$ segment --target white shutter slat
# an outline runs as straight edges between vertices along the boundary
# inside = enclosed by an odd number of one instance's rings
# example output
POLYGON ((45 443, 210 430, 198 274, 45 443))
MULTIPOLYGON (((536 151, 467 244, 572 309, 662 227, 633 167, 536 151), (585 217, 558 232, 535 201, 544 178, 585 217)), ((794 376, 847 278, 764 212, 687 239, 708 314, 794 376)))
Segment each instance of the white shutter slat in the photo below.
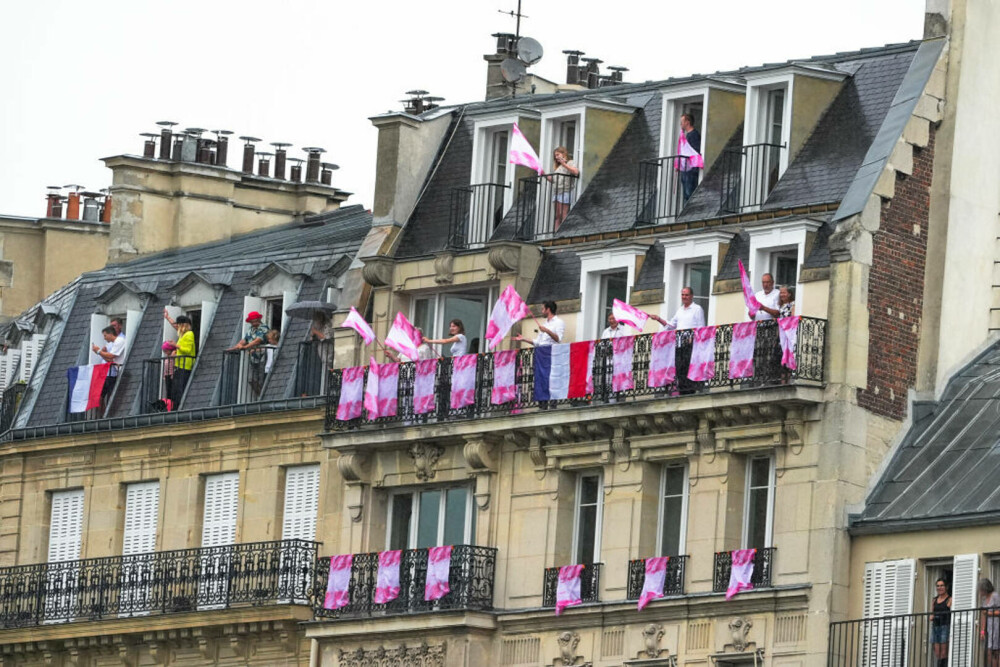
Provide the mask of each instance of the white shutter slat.
POLYGON ((146 553, 155 551, 158 518, 159 500, 159 481, 128 484, 126 494, 126 503, 123 542, 123 556, 146 553))
POLYGON ((953 562, 952 591, 952 612, 966 612, 964 613, 951 614, 951 621, 948 664, 954 667, 971 667, 975 653, 976 629, 977 616, 966 611, 977 607, 978 554, 955 555, 953 562))
POLYGON ((315 538, 316 521, 318 506, 319 476, 320 468, 318 464, 302 466, 290 467, 286 470, 282 539, 299 539, 311 541, 315 538))
POLYGON ((81 488, 73 490, 52 492, 52 500, 48 557, 48 562, 58 562, 77 559, 80 557, 82 529, 84 492, 81 488))
POLYGON ((235 539, 238 500, 239 473, 225 473, 207 476, 205 484, 204 512, 202 542, 203 547, 219 546, 233 544, 235 539))
POLYGON ((21 345, 19 380, 25 382, 29 381, 47 336, 40 334, 33 334, 30 339, 22 340, 21 345))

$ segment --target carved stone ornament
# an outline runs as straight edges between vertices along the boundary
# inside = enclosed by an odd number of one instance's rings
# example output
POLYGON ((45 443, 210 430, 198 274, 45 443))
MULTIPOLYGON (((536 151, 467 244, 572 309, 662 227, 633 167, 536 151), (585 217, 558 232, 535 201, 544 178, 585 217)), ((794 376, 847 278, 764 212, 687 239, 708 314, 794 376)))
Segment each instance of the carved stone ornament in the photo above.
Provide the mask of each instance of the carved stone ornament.
POLYGON ((350 482, 363 482, 367 481, 368 475, 368 456, 365 452, 357 451, 342 451, 337 461, 338 469, 345 481, 350 482))
POLYGON ((492 268, 499 273, 512 273, 517 271, 519 267, 520 253, 520 248, 515 245, 505 245, 492 246, 488 253, 488 260, 492 268))
POLYGON ((371 257, 363 260, 362 276, 367 283, 374 287, 385 287, 391 284, 393 269, 393 260, 388 258, 380 257, 371 257))
POLYGON ((559 634, 557 638, 560 654, 553 662, 553 667, 566 667, 578 664, 578 661, 582 661, 582 656, 576 654, 576 650, 580 641, 580 637, 577 632, 569 631, 564 631, 559 634))
POLYGON ((472 471, 495 470, 495 461, 493 455, 495 445, 492 439, 484 437, 467 438, 463 451, 463 455, 466 464, 472 471))
POLYGON ((389 649, 382 646, 372 649, 364 649, 360 647, 350 652, 339 648, 338 659, 339 667, 445 667, 446 643, 431 645, 423 641, 420 645, 409 647, 402 645, 389 649))
POLYGON ((650 623, 644 627, 642 633, 644 649, 637 654, 637 658, 658 658, 664 653, 670 654, 668 649, 660 649, 659 645, 665 633, 663 625, 650 623))
POLYGON ((746 651, 749 644, 747 637, 752 626, 752 622, 749 618, 735 617, 729 622, 728 627, 731 634, 732 646, 735 652, 742 652, 746 651))
POLYGON ((435 445, 429 445, 421 443, 415 443, 410 446, 408 452, 413 462, 417 479, 421 481, 427 481, 433 479, 436 474, 435 468, 438 461, 444 450, 442 447, 435 445))
POLYGON ((451 284, 454 279, 453 267, 454 255, 449 252, 437 253, 434 262, 434 269, 435 273, 434 280, 436 284, 451 284))

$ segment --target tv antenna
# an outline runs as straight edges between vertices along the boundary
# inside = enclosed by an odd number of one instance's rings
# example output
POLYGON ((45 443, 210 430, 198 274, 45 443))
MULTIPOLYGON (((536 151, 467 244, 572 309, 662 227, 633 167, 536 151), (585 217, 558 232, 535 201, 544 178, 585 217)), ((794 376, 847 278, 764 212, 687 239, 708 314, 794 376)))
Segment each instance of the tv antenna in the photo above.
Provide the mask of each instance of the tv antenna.
POLYGON ((508 15, 512 17, 516 18, 516 26, 515 41, 520 38, 520 23, 522 18, 529 18, 529 17, 521 13, 521 0, 518 0, 517 6, 517 10, 498 10, 499 13, 508 15))
POLYGON ((500 71, 505 83, 511 89, 511 98, 516 97, 516 87, 527 75, 527 67, 539 62, 543 55, 543 48, 537 40, 529 37, 521 37, 520 32, 521 18, 530 18, 521 13, 522 0, 518 0, 517 9, 508 11, 498 10, 499 13, 510 15, 516 19, 516 30, 513 42, 513 50, 510 56, 501 62, 500 71))

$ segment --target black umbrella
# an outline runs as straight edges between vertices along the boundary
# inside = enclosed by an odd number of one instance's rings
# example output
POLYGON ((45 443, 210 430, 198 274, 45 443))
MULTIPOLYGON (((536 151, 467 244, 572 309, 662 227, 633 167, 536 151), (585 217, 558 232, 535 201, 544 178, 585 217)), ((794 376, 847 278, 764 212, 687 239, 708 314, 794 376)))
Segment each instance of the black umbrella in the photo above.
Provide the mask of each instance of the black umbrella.
POLYGON ((288 306, 284 311, 289 317, 305 319, 312 319, 316 312, 321 312, 325 314, 329 314, 337 311, 337 306, 332 303, 321 301, 301 301, 288 306))

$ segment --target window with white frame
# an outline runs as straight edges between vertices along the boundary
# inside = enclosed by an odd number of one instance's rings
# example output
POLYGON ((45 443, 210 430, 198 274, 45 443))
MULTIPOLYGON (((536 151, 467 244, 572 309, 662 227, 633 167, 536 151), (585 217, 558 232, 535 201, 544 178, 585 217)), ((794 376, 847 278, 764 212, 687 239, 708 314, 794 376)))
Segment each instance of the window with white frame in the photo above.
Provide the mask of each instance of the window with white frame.
POLYGON ((723 247, 732 241, 733 234, 710 232, 698 235, 666 240, 662 241, 664 257, 664 308, 661 314, 669 320, 681 305, 680 294, 683 287, 691 286, 695 301, 704 311, 706 324, 714 324, 714 313, 712 291, 712 282, 718 271, 723 247))
MULTIPOLYGON (((771 273, 776 285, 786 285, 798 288, 799 268, 805 259, 806 248, 809 235, 815 233, 822 226, 820 222, 810 219, 804 219, 783 223, 771 224, 746 230, 750 239, 749 265, 747 267, 754 291, 761 289, 761 278, 764 273, 771 273)), ((804 305, 802 289, 797 289, 795 296, 796 314, 803 314, 804 305)))
POLYGON ((600 302, 602 306, 600 313, 600 318, 597 324, 598 329, 602 329, 607 321, 608 316, 612 311, 614 299, 617 299, 627 303, 628 299, 627 289, 628 287, 628 275, 627 271, 605 273, 601 277, 601 287, 600 302))
POLYGON ((471 544, 473 539, 474 519, 471 490, 466 485, 419 490, 394 492, 390 497, 387 542, 389 550, 425 548, 448 545, 471 544))
POLYGON ((283 509, 282 540, 296 539, 310 541, 315 540, 318 505, 320 469, 319 464, 287 467, 285 471, 285 487, 283 509))
MULTIPOLYGON (((451 320, 460 319, 465 329, 469 353, 485 351, 483 340, 490 308, 492 307, 491 296, 494 290, 484 289, 458 293, 440 293, 428 296, 414 298, 412 303, 411 320, 415 327, 420 328, 426 338, 438 339, 450 337, 449 329, 451 320)), ((450 356, 450 344, 438 349, 442 356, 450 356)))
POLYGON ((600 561, 601 526, 603 503, 603 491, 602 478, 599 472, 580 473, 576 479, 574 534, 574 548, 575 562, 581 564, 592 564, 600 561))
POLYGON ((775 286, 789 286, 793 287, 797 284, 798 264, 798 253, 796 248, 777 250, 770 253, 770 272, 774 280, 775 286))
POLYGON ((774 458, 770 455, 753 455, 747 458, 746 480, 743 523, 743 548, 767 548, 771 546, 775 482, 774 458))
POLYGON ((709 309, 711 293, 711 279, 712 271, 710 258, 703 258, 685 264, 684 270, 685 276, 684 285, 691 287, 693 294, 693 302, 701 306, 707 318, 709 314, 709 309))
POLYGON ((543 169, 547 172, 554 171, 554 162, 553 155, 556 148, 563 147, 567 149, 570 159, 576 164, 577 168, 581 167, 579 155, 581 150, 582 126, 582 112, 576 112, 554 117, 547 115, 543 120, 543 135, 540 156, 543 169))
POLYGON ((581 309, 577 321, 577 340, 596 339, 606 326, 606 318, 614 298, 627 302, 636 280, 638 265, 649 250, 648 244, 624 243, 620 245, 577 252, 581 262, 580 281, 581 309))
POLYGON ((686 535, 687 494, 688 482, 687 477, 688 471, 686 463, 672 463, 664 466, 661 475, 660 498, 660 507, 659 554, 665 556, 684 555, 686 535))
POLYGON ((122 554, 126 556, 147 553, 155 551, 158 522, 160 486, 159 481, 130 483, 126 487, 126 498, 123 533, 122 554))

